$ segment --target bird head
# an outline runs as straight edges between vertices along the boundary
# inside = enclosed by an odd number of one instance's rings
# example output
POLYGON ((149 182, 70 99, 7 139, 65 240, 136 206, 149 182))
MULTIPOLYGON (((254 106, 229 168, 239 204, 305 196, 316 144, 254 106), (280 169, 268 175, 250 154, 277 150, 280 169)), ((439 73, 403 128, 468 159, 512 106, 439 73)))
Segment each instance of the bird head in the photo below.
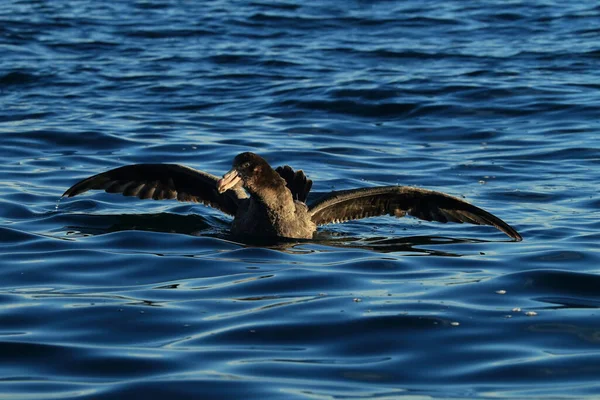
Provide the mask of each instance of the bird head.
POLYGON ((256 154, 250 152, 246 152, 240 154, 234 158, 231 170, 224 175, 217 183, 217 189, 219 193, 223 193, 228 190, 233 188, 241 183, 245 188, 251 188, 262 172, 271 169, 268 163, 261 157, 256 154))

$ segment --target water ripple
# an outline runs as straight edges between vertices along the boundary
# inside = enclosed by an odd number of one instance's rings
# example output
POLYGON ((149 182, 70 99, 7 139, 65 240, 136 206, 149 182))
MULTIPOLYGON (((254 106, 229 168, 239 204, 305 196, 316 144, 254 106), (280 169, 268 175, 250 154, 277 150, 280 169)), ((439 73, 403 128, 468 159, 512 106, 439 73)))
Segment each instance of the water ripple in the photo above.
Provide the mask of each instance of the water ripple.
POLYGON ((420 2, 329 3, 317 2, 170 2, 161 0, 106 2, 79 1, 70 3, 21 1, 0 8, 0 136, 0 245, 0 350, 5 361, 0 373, 0 398, 55 398, 109 399, 134 397, 273 398, 597 398, 598 389, 598 307, 599 175, 598 28, 600 7, 588 3, 420 2), (242 244, 227 234, 231 218, 203 206, 172 201, 152 202, 98 193, 58 201, 65 189, 84 177, 130 163, 181 163, 219 175, 230 169, 232 158, 241 151, 259 152, 273 164, 302 168, 314 182, 311 199, 333 190, 401 184, 440 190, 469 200, 514 225, 526 240, 514 244, 492 228, 382 217, 323 227, 312 241, 242 244))

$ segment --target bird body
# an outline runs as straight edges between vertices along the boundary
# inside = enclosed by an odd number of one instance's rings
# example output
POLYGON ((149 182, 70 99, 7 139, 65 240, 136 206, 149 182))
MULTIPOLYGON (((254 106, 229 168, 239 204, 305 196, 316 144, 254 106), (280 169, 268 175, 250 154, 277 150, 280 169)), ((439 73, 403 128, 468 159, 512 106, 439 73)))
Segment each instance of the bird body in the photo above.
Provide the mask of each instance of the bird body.
POLYGON ((256 238, 283 238, 310 239, 320 225, 383 215, 400 216, 409 215, 428 221, 468 223, 493 226, 519 242, 522 238, 516 230, 494 215, 462 200, 440 192, 405 186, 391 186, 334 191, 329 193, 313 202, 306 202, 313 183, 300 171, 295 171, 287 165, 274 170, 263 158, 247 151, 235 157, 232 169, 220 179, 213 175, 184 166, 173 164, 140 164, 125 166, 92 176, 77 183, 67 190, 62 196, 71 197, 93 189, 156 200, 169 199, 202 203, 220 210, 234 217, 231 229, 232 235, 256 238))

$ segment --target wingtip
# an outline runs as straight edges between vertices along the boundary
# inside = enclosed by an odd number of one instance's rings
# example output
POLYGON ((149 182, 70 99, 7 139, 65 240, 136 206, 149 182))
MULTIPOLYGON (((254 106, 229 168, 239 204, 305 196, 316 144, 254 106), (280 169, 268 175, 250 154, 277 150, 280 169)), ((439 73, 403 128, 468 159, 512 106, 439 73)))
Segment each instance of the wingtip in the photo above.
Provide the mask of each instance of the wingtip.
POLYGON ((500 225, 496 225, 497 228, 503 232, 508 236, 514 240, 515 242, 519 242, 523 240, 522 236, 518 233, 516 229, 515 229, 511 226, 505 223, 504 223, 500 225))
POLYGON ((61 198, 67 197, 68 198, 76 196, 76 195, 81 193, 81 191, 77 191, 77 186, 80 184, 76 184, 65 191, 61 196, 61 198))

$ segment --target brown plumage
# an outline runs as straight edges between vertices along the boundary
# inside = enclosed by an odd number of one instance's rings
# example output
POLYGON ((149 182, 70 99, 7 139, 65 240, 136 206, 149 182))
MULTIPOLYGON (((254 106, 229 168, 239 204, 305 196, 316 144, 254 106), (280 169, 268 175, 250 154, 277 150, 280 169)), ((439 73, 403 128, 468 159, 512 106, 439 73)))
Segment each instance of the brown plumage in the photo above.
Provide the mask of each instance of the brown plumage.
POLYGON ((516 230, 492 214, 462 200, 440 192, 405 186, 393 186, 334 191, 311 203, 306 202, 312 183, 302 171, 295 171, 287 165, 273 170, 261 156, 247 152, 235 157, 232 169, 220 179, 210 174, 180 165, 170 164, 140 164, 121 167, 85 179, 68 189, 62 196, 71 197, 93 189, 99 189, 111 193, 122 193, 127 196, 136 196, 143 199, 172 199, 202 203, 216 208, 235 217, 231 228, 232 234, 266 238, 282 237, 293 238, 311 238, 319 225, 383 215, 400 216, 408 215, 428 221, 467 223, 493 226, 517 241, 523 240, 516 230))

